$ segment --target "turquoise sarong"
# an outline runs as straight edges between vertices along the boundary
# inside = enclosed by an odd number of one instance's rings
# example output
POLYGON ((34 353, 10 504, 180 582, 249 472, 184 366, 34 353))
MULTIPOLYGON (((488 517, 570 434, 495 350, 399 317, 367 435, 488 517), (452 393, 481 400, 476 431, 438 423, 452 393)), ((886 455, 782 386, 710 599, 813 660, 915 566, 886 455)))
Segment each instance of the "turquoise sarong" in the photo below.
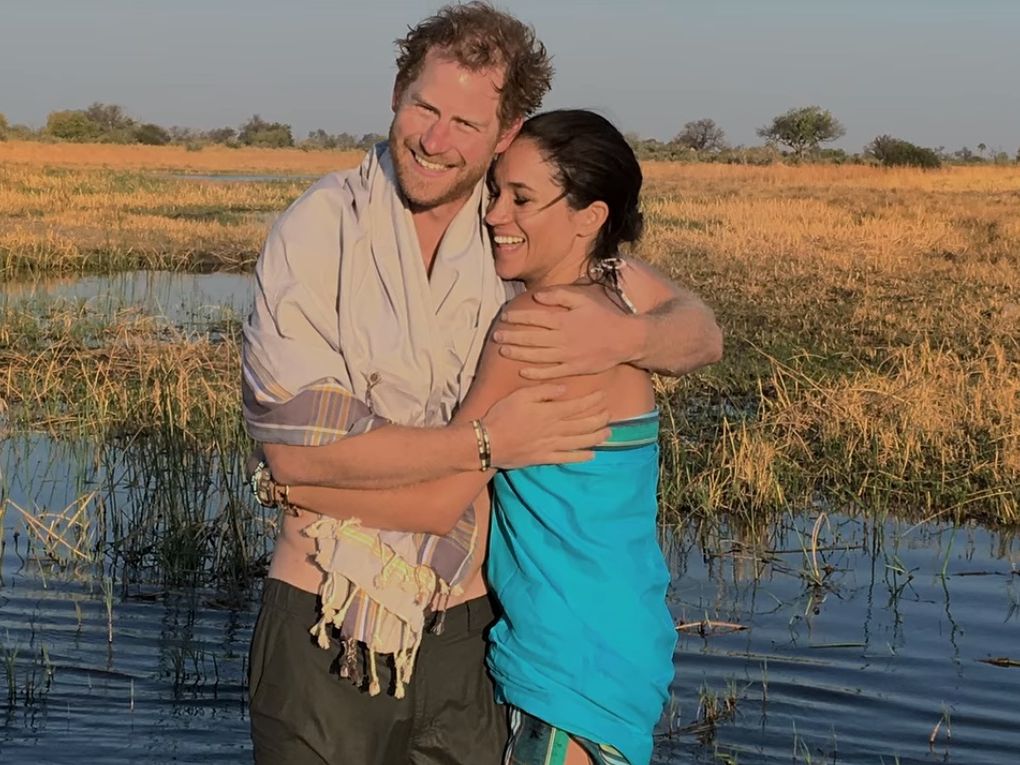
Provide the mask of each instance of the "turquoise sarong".
POLYGON ((498 473, 494 480, 494 500, 487 569, 489 583, 504 611, 490 632, 487 663, 493 675, 498 699, 573 735, 617 748, 632 765, 647 765, 651 756, 653 727, 660 719, 674 671, 672 657, 676 642, 676 630, 664 600, 670 577, 657 541, 658 413, 614 423, 610 440, 598 448, 592 461, 578 464, 537 466, 498 473))

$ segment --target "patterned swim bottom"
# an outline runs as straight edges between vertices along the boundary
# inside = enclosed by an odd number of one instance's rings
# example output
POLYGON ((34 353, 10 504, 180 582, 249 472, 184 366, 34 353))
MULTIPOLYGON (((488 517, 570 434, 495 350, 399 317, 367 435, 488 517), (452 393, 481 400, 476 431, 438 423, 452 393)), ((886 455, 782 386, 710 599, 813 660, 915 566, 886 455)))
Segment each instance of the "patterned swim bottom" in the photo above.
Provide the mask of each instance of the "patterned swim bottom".
POLYGON ((585 750, 594 765, 629 765, 628 760, 616 749, 610 745, 596 743, 584 738, 566 732, 515 707, 511 707, 509 718, 510 736, 504 760, 504 765, 563 765, 565 761, 571 739, 585 750))

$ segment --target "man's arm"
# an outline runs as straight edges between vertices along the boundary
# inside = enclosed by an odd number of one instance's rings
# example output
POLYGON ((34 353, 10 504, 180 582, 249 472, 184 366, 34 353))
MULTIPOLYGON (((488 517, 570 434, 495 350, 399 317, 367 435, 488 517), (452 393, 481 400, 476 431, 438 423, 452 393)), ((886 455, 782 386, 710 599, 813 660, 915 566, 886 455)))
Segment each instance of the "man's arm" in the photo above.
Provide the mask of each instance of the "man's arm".
MULTIPOLYGON (((385 425, 359 435, 348 436, 322 446, 304 446, 264 443, 263 449, 273 477, 281 483, 356 489, 391 488, 478 470, 477 442, 472 425, 459 417, 456 422, 441 428, 419 428, 385 425)), ((560 385, 542 385, 518 389, 489 407, 482 418, 489 433, 494 467, 508 469, 534 464, 551 464, 584 461, 592 456, 586 450, 602 441, 608 414, 601 394, 559 401, 563 391, 560 385)))
POLYGON ((621 286, 640 313, 636 315, 624 315, 576 292, 554 288, 535 293, 535 299, 546 305, 558 305, 569 310, 554 313, 538 310, 507 310, 503 321, 514 326, 499 331, 495 338, 508 358, 545 366, 524 368, 520 374, 532 380, 547 380, 579 374, 594 374, 621 363, 630 363, 650 371, 679 376, 720 360, 722 353, 722 334, 711 309, 693 293, 674 284, 655 268, 641 261, 629 260, 620 275, 621 286))
MULTIPOLYGON (((477 449, 472 427, 417 429, 388 424, 341 383, 346 374, 337 322, 338 278, 341 254, 337 249, 338 193, 328 177, 298 200, 273 226, 256 267, 256 293, 252 312, 244 328, 243 361, 243 410, 249 435, 262 444, 273 475, 282 482, 352 488, 372 488, 408 485, 476 468, 477 449)), ((516 393, 484 414, 490 433, 495 467, 516 467, 524 464, 570 462, 585 458, 583 450, 597 443, 604 418, 592 410, 588 419, 563 422, 593 408, 591 401, 560 401, 561 385, 516 393)))
MULTIPOLYGON (((408 486, 383 489, 341 489, 318 486, 289 486, 287 497, 289 502, 297 507, 340 519, 355 518, 374 528, 425 533, 447 534, 493 475, 493 470, 480 471, 476 437, 471 436, 472 456, 463 472, 408 486)), ((482 422, 488 422, 488 414, 495 403, 529 384, 521 378, 516 363, 499 355, 497 347, 490 340, 483 353, 474 382, 467 397, 455 416, 451 429, 465 424, 472 433, 471 420, 485 417, 482 422)), ((601 440, 609 435, 605 430, 598 434, 601 440)))

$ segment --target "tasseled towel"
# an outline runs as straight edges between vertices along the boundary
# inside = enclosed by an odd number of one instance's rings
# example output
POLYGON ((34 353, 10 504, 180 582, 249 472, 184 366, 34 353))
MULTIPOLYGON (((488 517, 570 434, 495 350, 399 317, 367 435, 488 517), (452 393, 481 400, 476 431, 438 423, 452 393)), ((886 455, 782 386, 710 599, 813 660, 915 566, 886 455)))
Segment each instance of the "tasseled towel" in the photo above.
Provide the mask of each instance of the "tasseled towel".
MULTIPOLYGON (((330 629, 342 629, 352 605, 360 600, 359 617, 374 620, 374 625, 365 642, 370 695, 378 695, 381 691, 377 662, 377 655, 392 655, 394 664, 394 696, 399 699, 405 696, 405 686, 410 680, 424 631, 425 612, 434 601, 442 612, 450 596, 456 591, 429 566, 410 562, 389 544, 384 543, 376 531, 363 529, 358 519, 341 520, 324 518, 308 526, 303 533, 317 540, 316 563, 327 572, 321 592, 321 618, 309 629, 322 649, 331 648, 330 629), (335 568, 338 560, 343 561, 343 572, 335 568), (335 556, 337 549, 342 549, 342 555, 335 556)), ((363 679, 357 639, 344 639, 344 653, 340 663, 340 674, 359 684, 363 679)))

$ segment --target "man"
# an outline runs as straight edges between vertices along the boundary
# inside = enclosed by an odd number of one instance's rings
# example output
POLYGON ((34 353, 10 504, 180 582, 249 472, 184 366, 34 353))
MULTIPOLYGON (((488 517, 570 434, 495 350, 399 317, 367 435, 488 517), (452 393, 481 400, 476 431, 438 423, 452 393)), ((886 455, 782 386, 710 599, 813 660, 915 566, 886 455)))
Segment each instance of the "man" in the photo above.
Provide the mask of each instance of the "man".
MULTIPOLYGON (((495 276, 488 236, 481 219, 485 211, 484 176, 493 157, 511 143, 525 116, 538 108, 553 73, 544 49, 527 26, 481 2, 443 8, 401 39, 389 141, 372 151, 357 171, 331 174, 311 188, 275 224, 259 262, 257 303, 245 332, 245 419, 251 434, 262 443, 275 481, 378 491, 485 467, 507 468, 580 459, 605 436, 606 412, 597 397, 561 401, 555 383, 526 388, 496 404, 477 427, 447 424, 470 384, 488 327, 509 293, 495 276)), ((484 668, 484 631, 493 618, 480 568, 488 517, 485 494, 447 536, 372 530, 355 523, 320 520, 308 513, 284 517, 251 646, 251 711, 257 763, 494 763, 500 760, 507 732, 484 668)), ((663 298, 660 307, 640 317, 624 317, 553 291, 542 299, 568 307, 553 321, 527 314, 507 317, 521 328, 504 331, 505 353, 541 365, 534 377, 591 373, 624 361, 681 374, 718 358, 721 342, 712 314, 701 302, 638 265, 633 279, 663 298)))

